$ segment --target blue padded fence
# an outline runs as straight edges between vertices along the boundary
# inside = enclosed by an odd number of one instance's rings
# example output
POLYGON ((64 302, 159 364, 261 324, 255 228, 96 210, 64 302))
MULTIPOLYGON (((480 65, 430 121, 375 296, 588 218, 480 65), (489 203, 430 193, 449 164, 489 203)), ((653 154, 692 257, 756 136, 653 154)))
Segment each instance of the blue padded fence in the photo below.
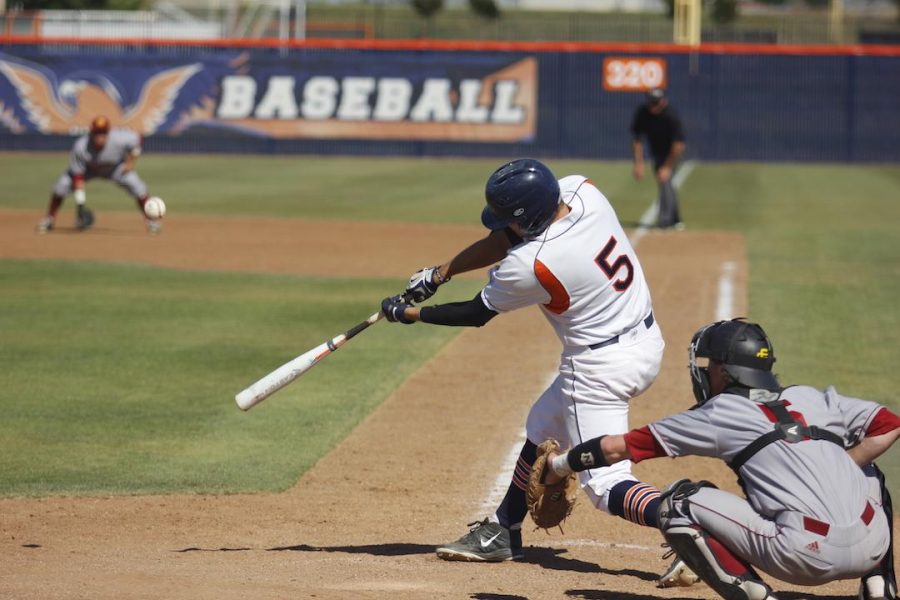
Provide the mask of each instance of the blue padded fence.
POLYGON ((751 46, 689 54, 676 47, 616 50, 591 47, 479 50, 299 47, 288 48, 0 43, 0 150, 66 150, 96 112, 142 131, 149 151, 512 157, 524 155, 625 160, 630 156, 629 122, 643 95, 641 91, 612 91, 604 87, 604 59, 654 58, 665 62, 667 95, 685 123, 689 156, 704 160, 829 161, 900 162, 900 121, 895 110, 900 93, 900 51, 811 53, 754 52, 751 46))

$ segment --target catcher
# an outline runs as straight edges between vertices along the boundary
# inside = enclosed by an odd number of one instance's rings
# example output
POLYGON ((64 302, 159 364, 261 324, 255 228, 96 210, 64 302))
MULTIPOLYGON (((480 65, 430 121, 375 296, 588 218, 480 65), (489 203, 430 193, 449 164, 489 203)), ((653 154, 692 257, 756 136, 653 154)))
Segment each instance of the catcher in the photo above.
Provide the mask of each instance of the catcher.
MULTIPOLYGON (((143 216, 143 207, 149 196, 146 185, 134 170, 136 161, 141 154, 142 138, 138 133, 125 128, 111 128, 111 123, 106 117, 98 116, 91 123, 89 133, 78 138, 71 150, 68 169, 57 181, 52 191, 47 212, 37 226, 38 233, 47 233, 54 228, 56 216, 66 195, 72 193, 76 202, 76 230, 83 231, 89 229, 95 222, 94 214, 86 205, 85 182, 96 177, 111 180, 129 192, 135 200, 143 216)), ((160 220, 145 218, 145 223, 149 232, 158 233, 161 228, 160 220)))
POLYGON ((701 579, 727 600, 767 600, 776 598, 754 567, 790 583, 813 586, 840 579, 862 578, 859 597, 866 600, 896 599, 892 546, 892 509, 882 475, 872 461, 888 450, 900 435, 900 417, 879 404, 839 394, 832 386, 823 392, 808 386, 782 386, 771 371, 775 358, 769 339, 759 325, 738 320, 716 322, 699 329, 690 345, 690 369, 697 406, 622 435, 601 436, 582 443, 563 454, 550 447, 541 461, 536 462, 530 490, 537 508, 556 504, 541 493, 573 473, 630 459, 636 462, 654 457, 695 455, 720 457, 736 472, 747 499, 720 490, 706 481, 677 480, 663 491, 658 524, 671 548, 701 579))

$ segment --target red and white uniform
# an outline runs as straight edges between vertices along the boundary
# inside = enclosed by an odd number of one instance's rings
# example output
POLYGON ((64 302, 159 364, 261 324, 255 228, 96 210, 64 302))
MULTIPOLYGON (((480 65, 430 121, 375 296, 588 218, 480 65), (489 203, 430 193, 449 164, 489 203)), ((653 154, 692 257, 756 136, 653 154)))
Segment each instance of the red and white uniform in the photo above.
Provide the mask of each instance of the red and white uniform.
MULTIPOLYGON (((814 585, 837 579, 858 578, 876 566, 888 548, 890 526, 881 505, 881 492, 876 478, 867 476, 840 445, 823 440, 808 439, 794 443, 779 441, 764 447, 739 469, 747 499, 714 488, 703 488, 690 497, 690 521, 697 524, 743 559, 782 580, 803 585, 814 585)), ((727 390, 697 408, 664 418, 627 434, 625 440, 631 456, 637 461, 655 457, 695 455, 714 457, 730 462, 756 438, 771 431, 777 419, 764 403, 780 398, 778 393, 750 389, 747 397, 727 390)), ((846 446, 853 446, 865 437, 881 435, 900 427, 900 417, 876 403, 839 394, 832 386, 823 392, 808 386, 789 386, 779 395, 794 418, 804 424, 825 429, 843 439, 846 446)))
MULTIPOLYGON (((502 262, 492 270, 489 283, 480 293, 487 308, 500 313, 538 304, 563 344, 559 375, 531 408, 526 425, 527 438, 537 444, 548 438, 556 438, 565 448, 604 434, 618 434, 628 432, 628 401, 649 388, 659 371, 665 342, 653 315, 650 294, 639 260, 608 200, 586 177, 575 175, 559 180, 562 201, 569 206, 571 213, 551 224, 543 233, 512 248, 502 262)), ((631 463, 625 460, 613 466, 581 472, 581 483, 597 507, 607 510, 607 491, 618 482, 635 479, 631 474, 631 463)))

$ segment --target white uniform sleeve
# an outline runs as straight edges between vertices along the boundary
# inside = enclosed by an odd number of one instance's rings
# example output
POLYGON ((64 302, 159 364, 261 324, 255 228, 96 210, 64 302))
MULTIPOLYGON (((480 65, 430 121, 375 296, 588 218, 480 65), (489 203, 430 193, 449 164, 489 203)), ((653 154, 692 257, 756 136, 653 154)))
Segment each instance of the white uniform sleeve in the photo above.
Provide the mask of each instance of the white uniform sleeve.
POLYGON ((839 394, 833 386, 829 386, 825 391, 826 402, 839 408, 844 424, 847 429, 847 437, 851 445, 859 442, 864 436, 867 428, 871 421, 882 406, 874 402, 846 396, 839 394))
POLYGON ((536 304, 547 304, 550 300, 550 295, 539 283, 534 273, 532 264, 526 264, 522 257, 510 254, 498 266, 491 270, 489 283, 481 292, 482 299, 487 307, 494 312, 507 312, 536 304))
POLYGON ((714 457, 718 456, 718 444, 716 428, 711 425, 710 411, 705 409, 710 405, 705 405, 698 408, 666 417, 648 425, 651 432, 669 456, 674 457, 692 455, 714 457))

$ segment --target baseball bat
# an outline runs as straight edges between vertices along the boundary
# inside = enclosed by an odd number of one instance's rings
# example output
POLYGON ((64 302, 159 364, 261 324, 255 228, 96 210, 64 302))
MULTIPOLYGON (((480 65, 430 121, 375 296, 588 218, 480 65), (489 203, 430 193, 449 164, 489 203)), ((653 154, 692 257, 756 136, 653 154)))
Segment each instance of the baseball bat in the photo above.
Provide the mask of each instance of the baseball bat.
POLYGON ((335 351, 352 338, 382 318, 384 314, 379 311, 350 329, 291 360, 249 386, 235 396, 235 401, 241 410, 246 411, 258 404, 302 375, 335 351))

